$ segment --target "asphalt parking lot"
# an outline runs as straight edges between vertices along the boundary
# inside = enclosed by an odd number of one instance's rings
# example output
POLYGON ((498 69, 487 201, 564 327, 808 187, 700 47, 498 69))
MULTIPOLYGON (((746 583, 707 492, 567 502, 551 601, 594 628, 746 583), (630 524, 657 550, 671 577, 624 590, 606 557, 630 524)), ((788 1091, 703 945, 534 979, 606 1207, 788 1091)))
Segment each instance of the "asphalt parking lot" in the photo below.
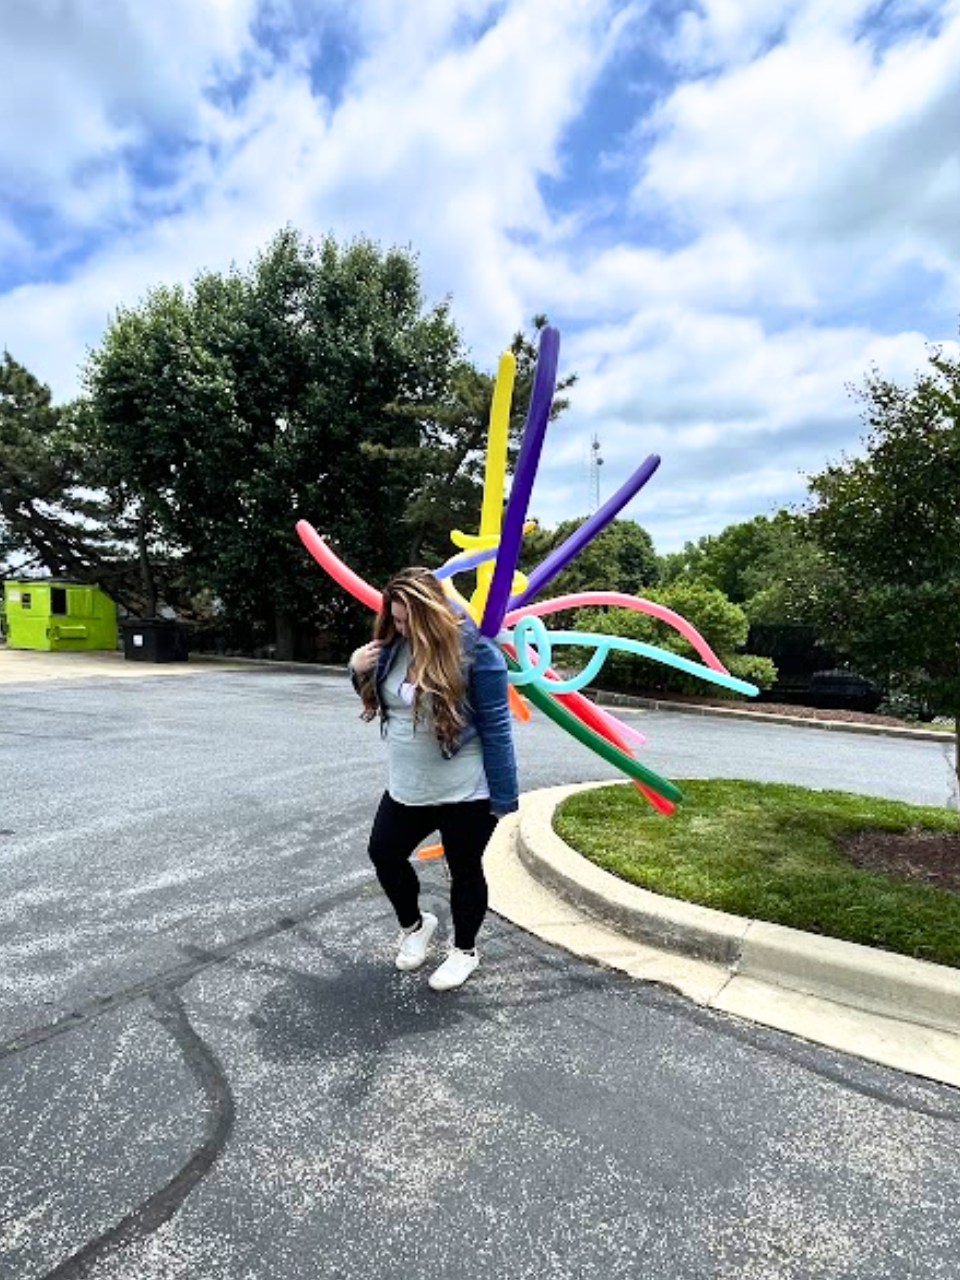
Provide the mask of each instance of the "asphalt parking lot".
MULTIPOLYGON (((0 1274, 5 1276, 182 1277, 620 1276, 715 1277, 960 1277, 958 1093, 696 1007, 673 993, 575 961, 495 917, 486 929, 481 970, 462 992, 442 997, 390 965, 395 930, 363 855, 367 825, 384 777, 378 743, 339 677, 253 670, 8 685, 0 690, 0 1274)), ((780 776, 943 803, 950 793, 949 762, 939 744, 899 743, 660 714, 643 717, 653 767, 673 775, 780 776)), ((614 775, 536 720, 517 732, 525 788, 614 775)), ((428 901, 447 922, 444 871, 435 863, 423 871, 428 901)))

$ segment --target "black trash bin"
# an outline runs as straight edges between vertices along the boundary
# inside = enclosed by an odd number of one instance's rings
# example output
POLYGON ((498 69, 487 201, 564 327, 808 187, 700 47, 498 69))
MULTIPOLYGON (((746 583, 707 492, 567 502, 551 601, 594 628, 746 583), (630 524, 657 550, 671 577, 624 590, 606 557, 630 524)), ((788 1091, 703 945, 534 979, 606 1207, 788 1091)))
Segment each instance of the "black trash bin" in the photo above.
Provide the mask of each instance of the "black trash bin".
POLYGON ((156 663, 180 661, 187 661, 189 657, 187 627, 178 621, 163 618, 127 619, 121 625, 123 640, 124 656, 126 660, 156 663))

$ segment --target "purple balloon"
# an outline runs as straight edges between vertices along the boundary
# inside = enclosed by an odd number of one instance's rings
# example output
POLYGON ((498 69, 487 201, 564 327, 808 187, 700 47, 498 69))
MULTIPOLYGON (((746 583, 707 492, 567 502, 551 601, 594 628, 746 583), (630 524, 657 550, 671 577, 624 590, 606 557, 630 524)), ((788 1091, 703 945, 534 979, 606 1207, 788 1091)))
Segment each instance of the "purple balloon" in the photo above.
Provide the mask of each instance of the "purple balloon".
POLYGON ((495 558, 497 551, 496 546, 468 553, 463 551, 452 557, 440 567, 432 571, 435 578, 442 580, 473 569, 486 562, 495 558))
POLYGON ((656 455, 650 455, 612 497, 592 516, 544 559, 529 575, 526 588, 509 602, 511 610, 520 607, 527 603, 571 561, 620 511, 653 475, 659 466, 661 459, 656 455))
POLYGON ((559 332, 550 325, 541 330, 538 356, 532 392, 518 460, 504 517, 500 543, 480 628, 481 634, 494 638, 500 631, 509 600, 513 577, 519 557, 525 519, 546 431, 555 388, 559 349, 559 332))

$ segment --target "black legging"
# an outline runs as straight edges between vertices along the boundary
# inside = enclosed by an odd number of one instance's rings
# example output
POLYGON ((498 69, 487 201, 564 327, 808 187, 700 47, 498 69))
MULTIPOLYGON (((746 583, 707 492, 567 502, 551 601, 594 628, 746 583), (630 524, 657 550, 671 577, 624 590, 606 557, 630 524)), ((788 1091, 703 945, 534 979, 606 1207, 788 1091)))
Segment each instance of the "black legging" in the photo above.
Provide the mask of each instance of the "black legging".
POLYGON ((457 803, 420 806, 402 805, 384 793, 373 824, 368 851, 381 885, 390 901, 403 928, 413 927, 419 919, 419 880, 409 860, 417 847, 432 832, 439 830, 451 876, 451 911, 454 928, 454 946, 464 950, 472 949, 487 909, 488 892, 482 864, 482 855, 497 823, 487 799, 457 803))

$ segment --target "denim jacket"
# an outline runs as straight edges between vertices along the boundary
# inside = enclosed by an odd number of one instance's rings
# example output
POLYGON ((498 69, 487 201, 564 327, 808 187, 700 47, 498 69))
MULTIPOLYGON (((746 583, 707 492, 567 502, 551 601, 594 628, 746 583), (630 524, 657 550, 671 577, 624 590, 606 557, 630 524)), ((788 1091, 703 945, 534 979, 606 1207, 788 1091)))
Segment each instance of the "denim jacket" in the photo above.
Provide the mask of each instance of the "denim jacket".
MULTIPOLYGON (((464 619, 461 625, 463 660, 467 697, 462 710, 466 722, 451 748, 440 745, 442 755, 449 759, 476 736, 480 738, 484 770, 490 794, 490 809, 497 818, 518 810, 518 778, 507 693, 507 670, 504 658, 495 644, 482 635, 471 621, 464 619)), ((374 674, 375 689, 382 723, 386 717, 382 696, 382 686, 401 640, 397 638, 380 651, 374 674)), ((350 674, 354 687, 359 693, 359 681, 351 668, 350 674)))

